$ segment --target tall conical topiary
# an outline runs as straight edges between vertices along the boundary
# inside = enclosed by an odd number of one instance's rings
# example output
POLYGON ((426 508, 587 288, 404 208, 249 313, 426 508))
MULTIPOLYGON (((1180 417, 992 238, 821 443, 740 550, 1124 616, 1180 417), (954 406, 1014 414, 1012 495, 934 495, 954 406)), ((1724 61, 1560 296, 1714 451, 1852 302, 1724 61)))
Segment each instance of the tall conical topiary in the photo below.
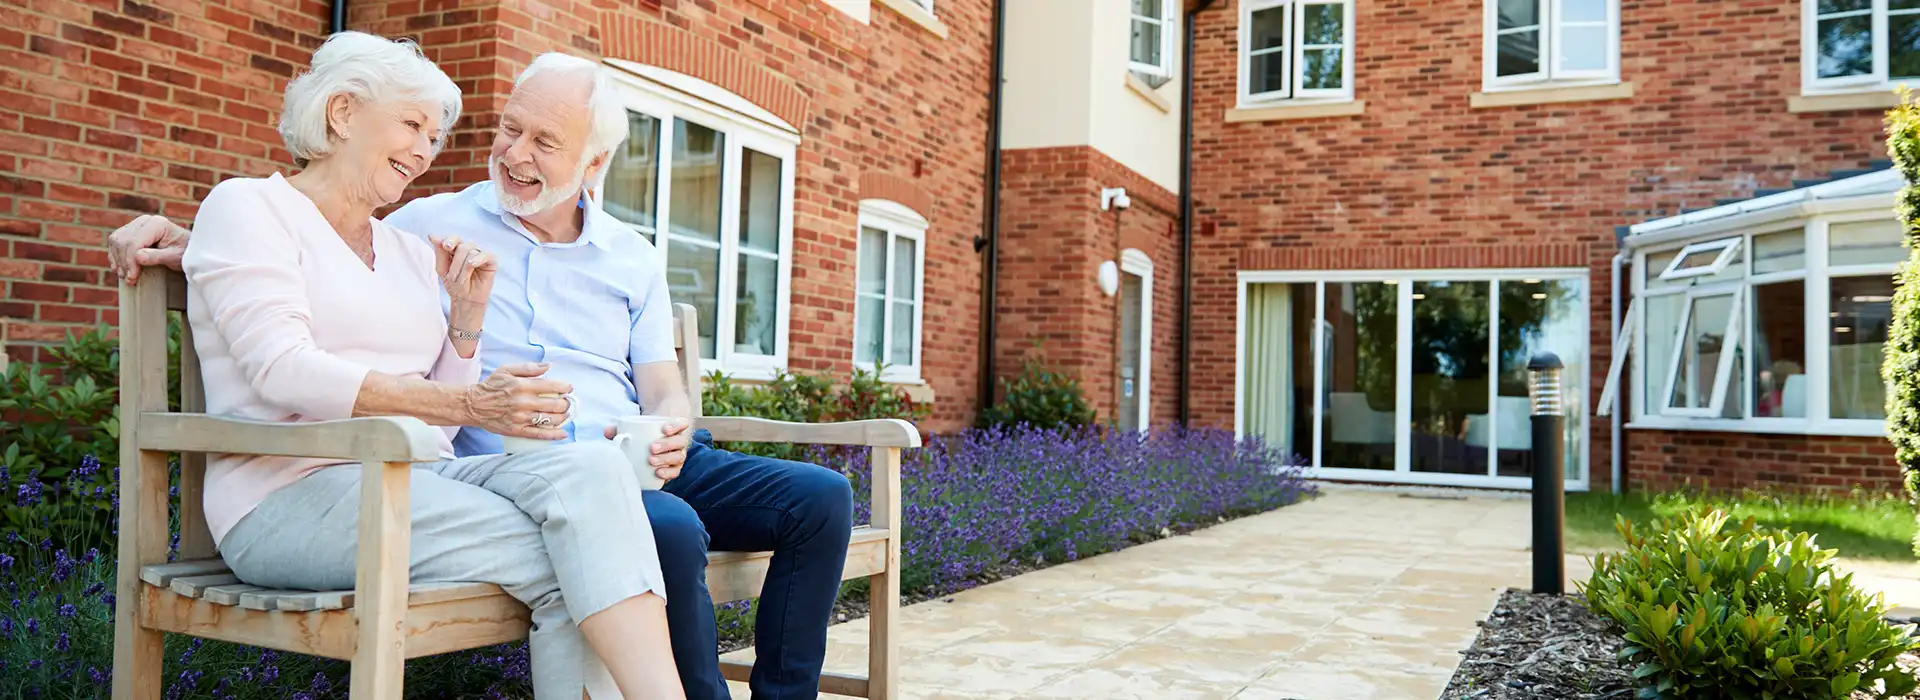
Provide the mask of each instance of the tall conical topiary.
MULTIPOLYGON (((1903 87, 1900 92, 1900 104, 1887 115, 1888 150, 1893 161, 1908 183, 1900 191, 1896 210, 1903 226, 1908 259, 1901 267, 1893 303, 1893 317, 1882 368, 1883 379, 1889 384, 1887 415, 1888 436, 1896 451, 1896 458, 1904 473, 1906 488, 1910 497, 1920 499, 1920 282, 1920 238, 1920 187, 1914 183, 1920 183, 1920 105, 1913 101, 1908 90, 1903 87)), ((1915 551, 1920 555, 1920 538, 1916 538, 1915 551)))

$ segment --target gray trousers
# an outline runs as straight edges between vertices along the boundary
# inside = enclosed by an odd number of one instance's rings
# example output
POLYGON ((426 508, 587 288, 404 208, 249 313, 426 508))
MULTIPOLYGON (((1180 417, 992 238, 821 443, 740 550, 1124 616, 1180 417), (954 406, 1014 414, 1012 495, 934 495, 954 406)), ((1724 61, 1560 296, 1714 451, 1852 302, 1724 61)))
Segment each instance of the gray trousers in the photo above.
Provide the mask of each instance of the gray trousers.
MULTIPOLYGON (((493 582, 532 609, 531 674, 537 700, 579 700, 584 690, 597 700, 621 698, 604 664, 588 645, 576 623, 621 601, 649 592, 665 597, 665 587, 639 484, 626 457, 610 443, 596 441, 557 446, 530 453, 473 457, 415 465, 411 475, 411 582, 493 582)), ((342 465, 322 469, 274 493, 233 527, 221 543, 221 554, 238 578, 250 584, 274 588, 342 590, 354 587, 361 465, 342 465)))

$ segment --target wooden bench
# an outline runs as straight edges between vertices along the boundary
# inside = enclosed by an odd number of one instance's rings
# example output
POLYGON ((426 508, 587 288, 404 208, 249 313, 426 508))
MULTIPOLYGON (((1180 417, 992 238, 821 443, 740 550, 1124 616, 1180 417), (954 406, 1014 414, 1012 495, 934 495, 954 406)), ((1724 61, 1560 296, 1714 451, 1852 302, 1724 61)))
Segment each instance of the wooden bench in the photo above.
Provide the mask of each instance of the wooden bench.
MULTIPOLYGON (((120 288, 121 496, 113 698, 123 700, 160 698, 163 633, 176 633, 351 661, 351 697, 360 700, 401 698, 403 660, 523 639, 529 628, 528 609, 491 583, 408 584, 409 464, 438 460, 436 430, 415 418, 369 418, 302 424, 258 423, 207 415, 189 328, 182 340, 180 413, 168 411, 166 311, 185 309, 186 285, 180 273, 149 271, 138 286, 120 288), (348 591, 273 590, 241 583, 217 556, 201 509, 206 452, 331 458, 386 466, 363 482, 354 590, 348 591), (169 564, 169 453, 181 453, 179 557, 169 564)), ((902 420, 880 420, 811 425, 713 416, 697 421, 719 441, 868 446, 872 450, 872 514, 869 524, 854 529, 843 576, 870 579, 869 676, 823 675, 820 688, 825 693, 887 699, 897 697, 896 614, 899 603, 899 451, 920 445, 917 429, 902 420)), ((706 580, 716 603, 756 597, 767 573, 769 552, 715 552, 710 554, 706 580)), ((694 310, 676 304, 674 341, 696 412, 701 378, 694 310)), ((745 682, 751 667, 723 662, 726 678, 745 682)))

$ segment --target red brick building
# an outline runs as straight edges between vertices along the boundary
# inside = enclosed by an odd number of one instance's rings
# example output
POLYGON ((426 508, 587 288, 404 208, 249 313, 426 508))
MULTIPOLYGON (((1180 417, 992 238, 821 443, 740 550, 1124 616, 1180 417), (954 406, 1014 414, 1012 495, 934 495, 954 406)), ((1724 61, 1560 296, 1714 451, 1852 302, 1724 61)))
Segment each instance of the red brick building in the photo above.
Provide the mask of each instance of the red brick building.
MULTIPOLYGON (((1616 460, 1627 484, 1891 488, 1897 477, 1877 414, 1871 359, 1883 338, 1889 264, 1880 120, 1894 83, 1920 70, 1920 52, 1897 47, 1888 30, 1915 21, 1882 0, 1841 3, 1608 0, 1167 0, 1008 0, 997 46, 994 0, 344 0, 346 27, 417 40, 467 94, 467 117, 415 194, 445 191, 485 177, 483 152, 514 75, 537 53, 556 49, 603 60, 630 99, 632 131, 608 182, 607 206, 666 251, 675 297, 701 308, 711 364, 742 379, 886 363, 888 377, 934 405, 933 431, 968 425, 979 410, 985 376, 1010 377, 1032 355, 1079 378, 1102 416, 1124 426, 1181 421, 1230 428, 1290 448, 1330 479, 1521 487, 1533 468, 1525 405, 1527 356, 1550 349, 1569 363, 1571 485, 1607 489, 1616 460), (1598 400, 1620 349, 1621 442, 1598 400), (1182 137, 1187 61, 1192 61, 1191 140, 1182 137)), ((227 0, 24 0, 0 8, 0 338, 13 359, 31 359, 71 329, 115 321, 101 236, 139 212, 190 220, 197 200, 219 179, 289 167, 273 127, 282 88, 329 29, 332 4, 227 0)))

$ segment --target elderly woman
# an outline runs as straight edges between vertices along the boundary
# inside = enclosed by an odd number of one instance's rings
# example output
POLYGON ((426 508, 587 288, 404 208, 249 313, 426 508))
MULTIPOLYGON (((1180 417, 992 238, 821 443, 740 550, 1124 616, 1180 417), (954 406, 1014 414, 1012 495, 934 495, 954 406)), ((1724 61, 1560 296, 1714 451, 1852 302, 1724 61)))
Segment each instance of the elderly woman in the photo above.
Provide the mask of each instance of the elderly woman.
MULTIPOLYGON (((314 54, 311 70, 288 84, 280 131, 301 172, 289 177, 226 180, 202 203, 183 262, 209 411, 259 420, 299 422, 406 414, 453 431, 464 424, 525 438, 562 439, 569 385, 541 378, 544 365, 511 365, 480 381, 476 350, 495 267, 487 254, 452 237, 422 240, 372 218, 430 165, 461 108, 456 86, 412 45, 358 33, 335 34, 314 54)), ((637 480, 621 453, 607 443, 565 444, 526 453, 454 459, 445 439, 442 459, 411 472, 412 581, 494 582, 532 608, 532 669, 537 699, 572 700, 583 697, 683 698, 668 640, 662 579, 637 480)), ((300 589, 345 589, 353 586, 360 465, 223 454, 209 464, 204 508, 223 557, 238 577, 254 585, 300 589)))

